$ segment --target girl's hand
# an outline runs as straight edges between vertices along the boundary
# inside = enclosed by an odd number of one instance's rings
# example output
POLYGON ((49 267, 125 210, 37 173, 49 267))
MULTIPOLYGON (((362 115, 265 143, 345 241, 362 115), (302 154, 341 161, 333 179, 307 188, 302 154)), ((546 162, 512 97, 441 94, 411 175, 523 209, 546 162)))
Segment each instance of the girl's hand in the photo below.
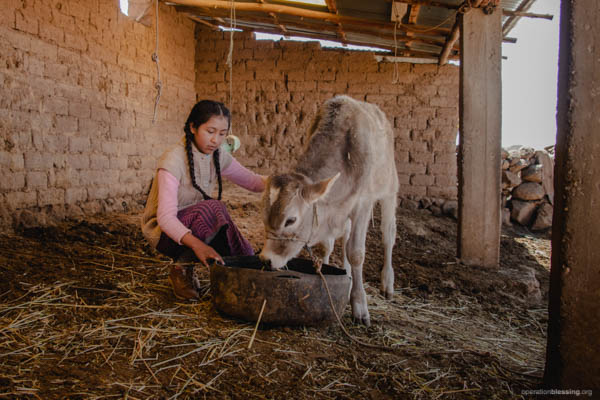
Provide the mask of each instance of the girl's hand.
POLYGON ((197 246, 192 248, 195 254, 198 259, 204 266, 209 267, 209 260, 213 259, 214 260, 223 264, 224 264, 223 260, 219 254, 210 246, 207 245, 200 241, 202 244, 201 246, 197 246))
POLYGON ((198 259, 204 266, 209 267, 208 260, 213 259, 218 262, 224 264, 222 257, 210 246, 209 246, 193 235, 189 232, 183 236, 181 242, 192 250, 195 254, 198 259))

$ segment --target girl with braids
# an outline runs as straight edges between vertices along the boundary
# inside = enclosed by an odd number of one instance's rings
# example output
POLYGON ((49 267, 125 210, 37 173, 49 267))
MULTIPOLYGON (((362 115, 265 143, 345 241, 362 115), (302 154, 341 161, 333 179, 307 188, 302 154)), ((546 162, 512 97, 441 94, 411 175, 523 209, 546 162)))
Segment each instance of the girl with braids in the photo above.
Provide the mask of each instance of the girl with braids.
MULTIPOLYGON (((223 263, 222 256, 231 255, 254 255, 253 250, 249 242, 244 238, 231 219, 225 206, 221 201, 223 177, 251 191, 259 192, 265 189, 265 178, 246 169, 229 153, 219 149, 229 130, 230 113, 223 103, 203 99, 193 107, 184 126, 185 135, 178 144, 164 153, 159 160, 156 174, 152 183, 142 221, 142 231, 147 240, 160 252, 176 260, 186 259, 197 260, 207 267, 210 258, 223 263), (218 186, 218 195, 216 199, 211 197, 216 182, 218 186)), ((181 265, 172 265, 169 275, 175 295, 183 299, 198 299, 197 282, 194 278, 193 267, 183 269, 181 265)))

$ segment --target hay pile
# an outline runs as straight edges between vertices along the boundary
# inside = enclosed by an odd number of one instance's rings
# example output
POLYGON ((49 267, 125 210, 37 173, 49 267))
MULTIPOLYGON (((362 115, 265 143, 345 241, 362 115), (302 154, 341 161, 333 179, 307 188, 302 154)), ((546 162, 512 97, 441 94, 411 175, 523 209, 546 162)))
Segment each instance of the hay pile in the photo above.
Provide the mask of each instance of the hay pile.
MULTIPOLYGON (((255 326, 217 314, 211 304, 208 290, 198 303, 180 303, 172 296, 167 280, 167 260, 154 253, 142 240, 134 215, 116 215, 66 223, 57 227, 24 231, 20 235, 0 236, 0 397, 43 398, 191 398, 208 397, 231 398, 501 398, 518 397, 523 389, 535 388, 541 381, 545 346, 546 306, 530 306, 509 283, 503 290, 488 292, 486 285, 502 285, 495 274, 459 265, 444 248, 427 246, 427 237, 420 242, 408 231, 400 231, 395 258, 398 285, 393 302, 384 300, 377 291, 377 260, 367 259, 367 289, 372 322, 371 328, 351 324, 349 307, 342 318, 351 334, 368 343, 389 346, 390 352, 355 346, 336 325, 319 328, 289 327, 261 327, 250 350, 248 346, 255 326), (471 287, 465 276, 488 274, 471 287), (438 272, 448 275, 446 283, 439 279, 438 272), (451 273, 463 269, 464 276, 451 273)), ((232 213, 253 244, 260 235, 259 215, 247 199, 229 201, 232 213)), ((527 264, 541 266, 537 259, 525 257, 525 247, 511 243, 514 238, 503 238, 518 259, 527 264)), ((433 227, 452 240, 452 220, 433 227)), ((378 229, 372 228, 367 247, 377 249, 378 229)), ((547 239, 519 236, 544 250, 547 239)), ((415 214, 413 223, 430 223, 434 217, 415 214)), ((414 213, 398 215, 404 223, 414 213)), ((207 288, 208 273, 201 275, 207 288)))

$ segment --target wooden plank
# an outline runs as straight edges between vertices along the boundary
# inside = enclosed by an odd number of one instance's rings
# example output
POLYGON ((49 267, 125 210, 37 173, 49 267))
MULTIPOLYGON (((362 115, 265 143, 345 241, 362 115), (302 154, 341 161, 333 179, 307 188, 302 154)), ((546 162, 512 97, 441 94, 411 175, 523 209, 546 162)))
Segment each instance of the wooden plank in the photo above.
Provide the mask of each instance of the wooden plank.
POLYGON ((411 5, 410 8, 408 19, 408 23, 413 25, 417 24, 418 17, 421 6, 419 5, 411 5))
POLYGON ((525 12, 515 11, 504 9, 503 10, 503 15, 510 16, 524 17, 531 18, 537 18, 541 19, 552 20, 554 16, 550 14, 542 14, 525 12))
POLYGON ((219 27, 193 15, 194 14, 185 13, 186 16, 196 22, 206 26, 210 28, 210 29, 214 31, 218 31, 220 30, 219 27))
POLYGON ((407 13, 408 5, 396 1, 392 3, 391 14, 391 21, 397 22, 401 22, 405 14, 407 13))
MULTIPOLYGON (((503 36, 507 35, 510 31, 516 24, 520 18, 520 17, 516 15, 508 18, 504 24, 502 28, 502 32, 503 36)), ((520 4, 515 11, 520 12, 527 12, 532 6, 535 0, 523 0, 520 4)))
POLYGON ((544 387, 548 389, 589 388, 588 399, 598 395, 600 384, 600 303, 600 188, 600 119, 598 111, 600 107, 600 69, 597 46, 600 41, 600 2, 563 1, 561 5, 557 116, 557 129, 554 210, 552 232, 552 254, 550 278, 548 336, 544 387))
POLYGON ((330 13, 337 14, 337 9, 336 0, 326 0, 326 2, 328 9, 330 13))
POLYGON ((501 224, 500 213, 500 198, 501 108, 501 12, 495 12, 486 16, 481 9, 474 9, 461 16, 460 42, 461 52, 459 108, 460 117, 459 168, 459 213, 458 236, 458 256, 465 264, 489 267, 497 267, 499 263, 500 233, 501 224))

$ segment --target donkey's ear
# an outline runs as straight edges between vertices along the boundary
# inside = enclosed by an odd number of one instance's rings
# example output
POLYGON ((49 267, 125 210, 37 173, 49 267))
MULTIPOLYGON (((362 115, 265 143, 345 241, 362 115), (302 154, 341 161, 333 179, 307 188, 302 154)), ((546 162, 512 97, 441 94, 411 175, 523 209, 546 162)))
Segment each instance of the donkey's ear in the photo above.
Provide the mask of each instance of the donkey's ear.
POLYGON ((337 174, 332 177, 313 184, 310 184, 303 187, 302 192, 302 196, 308 203, 312 203, 322 198, 327 195, 340 175, 339 171, 337 174))

